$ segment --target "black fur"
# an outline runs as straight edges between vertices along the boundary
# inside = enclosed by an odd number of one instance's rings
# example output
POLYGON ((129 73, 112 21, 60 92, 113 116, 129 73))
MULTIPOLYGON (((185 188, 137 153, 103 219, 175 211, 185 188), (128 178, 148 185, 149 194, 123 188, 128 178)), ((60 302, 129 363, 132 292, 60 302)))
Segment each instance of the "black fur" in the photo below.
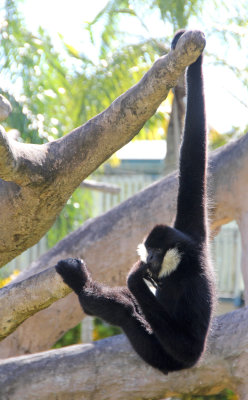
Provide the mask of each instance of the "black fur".
MULTIPOLYGON (((70 287, 77 293, 82 307, 86 313, 100 317, 109 323, 120 326, 127 336, 136 352, 149 364, 165 373, 191 367, 197 362, 204 350, 212 312, 214 292, 210 265, 207 252, 206 167, 207 160, 206 139, 206 129, 202 70, 202 55, 188 68, 187 75, 187 106, 183 142, 181 146, 179 188, 176 220, 173 228, 163 225, 155 226, 143 243, 149 255, 145 262, 137 261, 130 271, 127 278, 127 287, 113 288, 106 287, 92 279, 83 261, 76 259, 61 260, 55 268, 70 287), (167 275, 161 275, 163 261, 172 249, 176 249, 179 262, 167 275), (145 282, 144 277, 156 287, 155 296, 145 282)), ((177 42, 184 31, 179 31, 172 40, 172 48, 175 49, 177 42)))

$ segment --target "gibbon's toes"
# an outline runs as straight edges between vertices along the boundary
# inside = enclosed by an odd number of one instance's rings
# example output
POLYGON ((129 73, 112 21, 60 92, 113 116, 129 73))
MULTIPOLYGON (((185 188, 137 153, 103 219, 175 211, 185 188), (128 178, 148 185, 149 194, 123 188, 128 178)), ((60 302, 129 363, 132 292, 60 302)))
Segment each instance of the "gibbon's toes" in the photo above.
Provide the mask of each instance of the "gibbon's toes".
POLYGON ((171 43, 171 49, 173 49, 173 51, 176 47, 177 43, 180 38, 186 31, 185 29, 180 29, 182 30, 178 30, 175 34, 173 39, 171 43))
POLYGON ((90 277, 85 264, 82 260, 73 258, 69 258, 64 260, 59 261, 55 267, 56 271, 60 274, 63 279, 63 281, 77 293, 79 293, 82 288, 86 282, 89 278, 90 277))
POLYGON ((60 260, 55 267, 57 272, 61 275, 64 276, 70 275, 73 272, 79 272, 81 269, 81 260, 72 258, 67 258, 69 259, 60 260))

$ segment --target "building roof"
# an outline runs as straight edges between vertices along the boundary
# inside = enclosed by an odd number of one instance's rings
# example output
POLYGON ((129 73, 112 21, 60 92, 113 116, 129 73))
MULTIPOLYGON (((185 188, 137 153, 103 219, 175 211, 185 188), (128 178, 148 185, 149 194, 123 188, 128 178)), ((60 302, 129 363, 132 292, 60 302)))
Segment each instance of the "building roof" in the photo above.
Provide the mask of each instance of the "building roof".
POLYGON ((164 160, 166 153, 166 140, 136 140, 129 143, 115 153, 120 160, 164 160))

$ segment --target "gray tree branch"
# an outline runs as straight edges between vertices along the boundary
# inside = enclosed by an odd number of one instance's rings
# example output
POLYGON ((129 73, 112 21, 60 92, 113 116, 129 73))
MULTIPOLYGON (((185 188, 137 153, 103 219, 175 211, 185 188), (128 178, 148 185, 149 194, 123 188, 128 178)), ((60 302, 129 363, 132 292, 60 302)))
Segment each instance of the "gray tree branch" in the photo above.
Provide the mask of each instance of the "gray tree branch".
POLYGON ((68 400, 97 400, 101 399, 116 400, 144 400, 165 398, 182 394, 197 395, 205 395, 216 394, 226 388, 230 388, 238 393, 241 400, 248 400, 248 354, 247 350, 248 342, 248 309, 244 308, 219 317, 215 320, 209 340, 208 349, 203 359, 194 368, 164 375, 146 364, 135 354, 126 338, 122 335, 85 345, 79 345, 32 355, 9 359, 0 363, 0 376, 1 398, 11 400, 33 400, 35 393, 35 398, 45 400, 59 399, 68 400))
POLYGON ((147 120, 153 115, 160 104, 166 97, 171 87, 175 86, 178 79, 188 65, 195 61, 205 46, 205 39, 201 31, 188 31, 179 41, 175 50, 158 59, 151 68, 138 83, 115 100, 107 109, 67 135, 55 141, 41 145, 25 144, 19 143, 8 137, 4 130, 0 129, 0 175, 2 179, 0 186, 1 209, 3 217, 0 221, 1 238, 0 243, 0 266, 4 265, 23 251, 37 242, 50 227, 66 202, 73 192, 85 178, 116 151, 132 139, 139 131, 147 120))

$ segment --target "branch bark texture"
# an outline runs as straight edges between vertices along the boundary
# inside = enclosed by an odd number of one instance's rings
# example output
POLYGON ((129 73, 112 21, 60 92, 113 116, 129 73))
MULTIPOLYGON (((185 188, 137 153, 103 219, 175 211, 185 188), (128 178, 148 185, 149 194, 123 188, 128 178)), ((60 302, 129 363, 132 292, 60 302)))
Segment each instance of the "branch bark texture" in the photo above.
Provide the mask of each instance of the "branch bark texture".
MULTIPOLYGON (((93 273, 93 277, 112 286, 124 284, 127 272, 136 260, 136 249, 137 245, 154 225, 162 222, 170 224, 174 217, 175 213, 177 186, 177 174, 175 173, 150 186, 105 214, 88 222, 60 242, 56 246, 34 263, 31 269, 18 276, 16 282, 26 279, 48 267, 56 264, 58 260, 69 257, 79 257, 84 259, 93 273)), ((247 212, 248 204, 248 134, 240 139, 212 153, 210 157, 209 174, 209 184, 211 216, 211 225, 215 231, 224 223, 239 218, 241 212, 247 212)), ((59 337, 66 331, 77 324, 84 317, 75 294, 70 295, 56 302, 46 310, 41 311, 27 320, 14 332, 0 344, 0 357, 3 358, 23 353, 41 351, 50 348, 59 337), (51 321, 56 321, 56 325, 51 325, 51 321), (32 340, 30 340, 30 332, 32 332, 32 340)), ((11 288, 5 287, 6 292, 10 290, 9 294, 11 298, 11 288)), ((27 318, 30 312, 26 312, 27 318)))
POLYGON ((53 142, 40 145, 26 144, 20 143, 8 137, 2 128, 0 132, 0 191, 2 217, 0 221, 1 238, 0 243, 0 266, 2 266, 39 240, 50 227, 70 196, 83 180, 116 151, 132 139, 155 112, 160 104, 166 97, 170 88, 174 86, 186 67, 197 59, 206 44, 203 34, 199 31, 188 31, 180 40, 175 50, 158 59, 140 82, 116 99, 107 109, 67 135, 53 142))
POLYGON ((215 320, 211 334, 209 338, 208 349, 204 357, 196 367, 179 372, 171 373, 166 376, 145 364, 134 352, 126 338, 122 335, 83 346, 79 345, 42 353, 14 358, 0 362, 0 382, 2 398, 10 400, 32 400, 36 398, 42 400, 50 400, 54 399, 65 400, 100 400, 137 400, 160 399, 181 394, 200 395, 217 394, 225 388, 230 388, 237 392, 242 400, 248 400, 248 371, 246 367, 248 362, 248 309, 244 308, 219 317, 215 320))

